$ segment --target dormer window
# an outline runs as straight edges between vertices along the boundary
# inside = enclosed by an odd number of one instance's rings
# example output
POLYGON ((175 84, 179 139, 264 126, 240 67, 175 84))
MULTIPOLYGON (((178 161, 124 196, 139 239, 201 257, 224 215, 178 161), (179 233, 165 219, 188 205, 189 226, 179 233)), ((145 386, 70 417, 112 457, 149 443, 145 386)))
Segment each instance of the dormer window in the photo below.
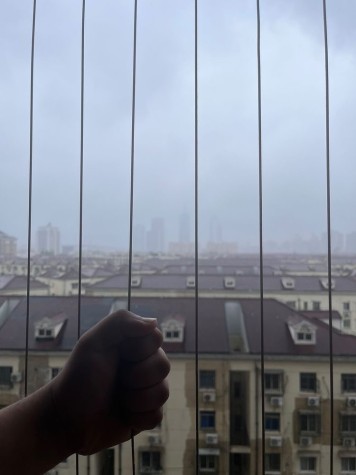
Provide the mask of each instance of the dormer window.
POLYGON ((35 322, 35 337, 37 340, 46 339, 55 339, 60 332, 66 320, 66 316, 62 314, 51 318, 46 317, 39 321, 35 322))
POLYGON ((315 345, 316 341, 316 327, 309 322, 305 321, 294 323, 289 322, 288 325, 291 335, 295 344, 302 345, 315 345))
POLYGON ((163 336, 163 340, 166 342, 183 342, 184 338, 184 327, 185 323, 181 318, 177 317, 175 318, 171 318, 163 322, 161 325, 163 336))

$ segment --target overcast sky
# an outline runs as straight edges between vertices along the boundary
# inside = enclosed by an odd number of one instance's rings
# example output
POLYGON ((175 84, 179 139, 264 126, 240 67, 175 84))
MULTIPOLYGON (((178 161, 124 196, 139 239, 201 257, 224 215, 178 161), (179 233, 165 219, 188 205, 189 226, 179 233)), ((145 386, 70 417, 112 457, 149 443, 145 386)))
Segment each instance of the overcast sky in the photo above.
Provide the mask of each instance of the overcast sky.
MULTIPOLYGON (((324 51, 321 0, 261 0, 264 214, 265 239, 280 240, 323 233, 326 229, 325 108, 324 51)), ((225 240, 236 241, 241 246, 258 241, 258 166, 256 20, 255 0, 199 0, 199 162, 200 234, 203 242, 209 238, 209 224, 212 219, 220 220, 225 240)), ((165 217, 167 240, 177 240, 179 215, 189 213, 193 222, 194 184, 194 0, 140 0, 138 16, 136 143, 134 221, 149 227, 151 217, 165 217)), ((133 1, 88 0, 86 22, 84 189, 84 244, 125 249, 128 241, 132 67, 133 1)), ((35 64, 33 186, 33 230, 49 221, 61 229, 63 244, 74 244, 78 241, 80 132, 80 68, 81 2, 76 0, 38 0, 35 64)), ((29 142, 30 61, 32 2, 21 0, 3 0, 0 21, 0 184, 0 229, 19 238, 21 244, 26 239, 29 142)), ((346 233, 356 230, 354 206, 356 199, 355 173, 356 111, 356 3, 348 0, 328 1, 330 74, 332 202, 332 227, 346 233)))

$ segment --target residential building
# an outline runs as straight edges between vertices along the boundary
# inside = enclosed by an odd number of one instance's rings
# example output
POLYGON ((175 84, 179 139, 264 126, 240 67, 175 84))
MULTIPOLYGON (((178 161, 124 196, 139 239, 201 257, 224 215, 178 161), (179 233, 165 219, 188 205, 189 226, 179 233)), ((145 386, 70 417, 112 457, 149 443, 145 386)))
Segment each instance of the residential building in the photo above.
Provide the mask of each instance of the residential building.
POLYGON ((15 257, 17 253, 17 239, 14 237, 10 236, 5 233, 1 231, 0 232, 0 257, 4 258, 8 258, 15 257))
POLYGON ((40 227, 37 231, 37 249, 40 254, 47 254, 58 255, 60 252, 60 232, 58 228, 54 226, 50 223, 45 226, 40 227))

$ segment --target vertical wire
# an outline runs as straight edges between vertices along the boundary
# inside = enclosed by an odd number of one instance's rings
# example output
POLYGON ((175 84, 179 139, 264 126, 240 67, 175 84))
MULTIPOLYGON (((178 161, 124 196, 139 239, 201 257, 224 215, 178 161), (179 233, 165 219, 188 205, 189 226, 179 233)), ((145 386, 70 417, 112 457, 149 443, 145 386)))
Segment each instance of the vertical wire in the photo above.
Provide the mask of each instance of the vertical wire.
MULTIPOLYGON (((80 125, 80 177, 79 208, 79 244, 78 271, 78 299, 77 304, 78 308, 77 331, 77 339, 80 339, 81 329, 81 301, 82 279, 82 256, 83 234, 83 181, 84 159, 84 80, 85 58, 85 0, 82 0, 82 10, 81 33, 81 86, 80 84, 81 92, 80 117, 81 122, 80 125)), ((76 475, 79 475, 79 457, 76 453, 76 475)))
POLYGON ((258 152, 259 174, 259 253, 260 275, 260 314, 261 336, 260 344, 261 346, 261 387, 262 429, 262 474, 265 474, 265 432, 264 428, 265 408, 265 395, 264 368, 265 364, 264 357, 264 287, 263 272, 264 268, 263 251, 263 186, 262 163, 262 111, 261 88, 261 33, 260 10, 260 0, 256 0, 257 26, 257 58, 258 92, 258 152))
POLYGON ((31 245, 32 223, 32 186, 33 164, 33 118, 34 76, 34 58, 35 44, 36 22, 36 0, 34 0, 33 5, 32 32, 31 55, 30 91, 30 123, 29 168, 28 197, 28 238, 27 247, 28 245, 27 254, 27 281, 26 304, 26 319, 25 340, 26 338, 25 347, 25 371, 24 394, 26 397, 28 393, 28 376, 29 330, 30 300, 30 283, 31 261, 31 245))
MULTIPOLYGON (((133 222, 134 200, 134 173, 135 151, 135 127, 136 105, 136 78, 137 34, 137 0, 135 0, 134 7, 134 20, 133 43, 133 53, 132 76, 132 97, 131 130, 131 159, 130 182, 130 205, 129 228, 129 257, 128 280, 128 310, 131 311, 131 289, 132 267, 133 243, 133 222)), ((134 436, 132 432, 131 437, 131 448, 132 470, 132 474, 135 475, 136 471, 135 460, 135 445, 134 436)))
POLYGON ((330 172, 330 119, 329 96, 329 71, 328 48, 328 36, 327 19, 326 0, 323 0, 323 20, 324 42, 325 77, 325 134, 326 156, 326 182, 327 216, 327 256, 328 278, 328 300, 329 322, 329 353, 330 385, 330 470, 330 474, 333 475, 333 452, 334 444, 333 440, 334 428, 334 389, 333 366, 333 359, 332 306, 332 290, 331 267, 331 207, 330 172))
POLYGON ((199 473, 199 393, 198 389, 199 383, 199 343, 198 339, 199 335, 199 272, 198 252, 199 250, 198 241, 198 158, 198 76, 198 0, 195 0, 194 25, 194 175, 195 187, 194 191, 195 221, 195 399, 196 403, 195 420, 195 444, 196 454, 195 463, 196 475, 199 473))

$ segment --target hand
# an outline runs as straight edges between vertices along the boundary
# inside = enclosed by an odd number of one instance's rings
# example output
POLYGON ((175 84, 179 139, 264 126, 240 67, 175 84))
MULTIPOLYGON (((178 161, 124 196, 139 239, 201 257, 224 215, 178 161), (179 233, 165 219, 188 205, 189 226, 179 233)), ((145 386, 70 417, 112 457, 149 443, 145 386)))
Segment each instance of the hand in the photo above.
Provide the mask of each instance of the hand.
POLYGON ((169 361, 161 348, 162 336, 154 319, 144 319, 126 311, 119 311, 107 317, 83 335, 77 343, 66 365, 60 373, 49 385, 53 402, 56 421, 50 421, 59 425, 71 453, 76 452, 83 455, 88 455, 130 439, 131 435, 154 427, 162 421, 162 407, 169 394, 166 378, 170 369, 169 361))

